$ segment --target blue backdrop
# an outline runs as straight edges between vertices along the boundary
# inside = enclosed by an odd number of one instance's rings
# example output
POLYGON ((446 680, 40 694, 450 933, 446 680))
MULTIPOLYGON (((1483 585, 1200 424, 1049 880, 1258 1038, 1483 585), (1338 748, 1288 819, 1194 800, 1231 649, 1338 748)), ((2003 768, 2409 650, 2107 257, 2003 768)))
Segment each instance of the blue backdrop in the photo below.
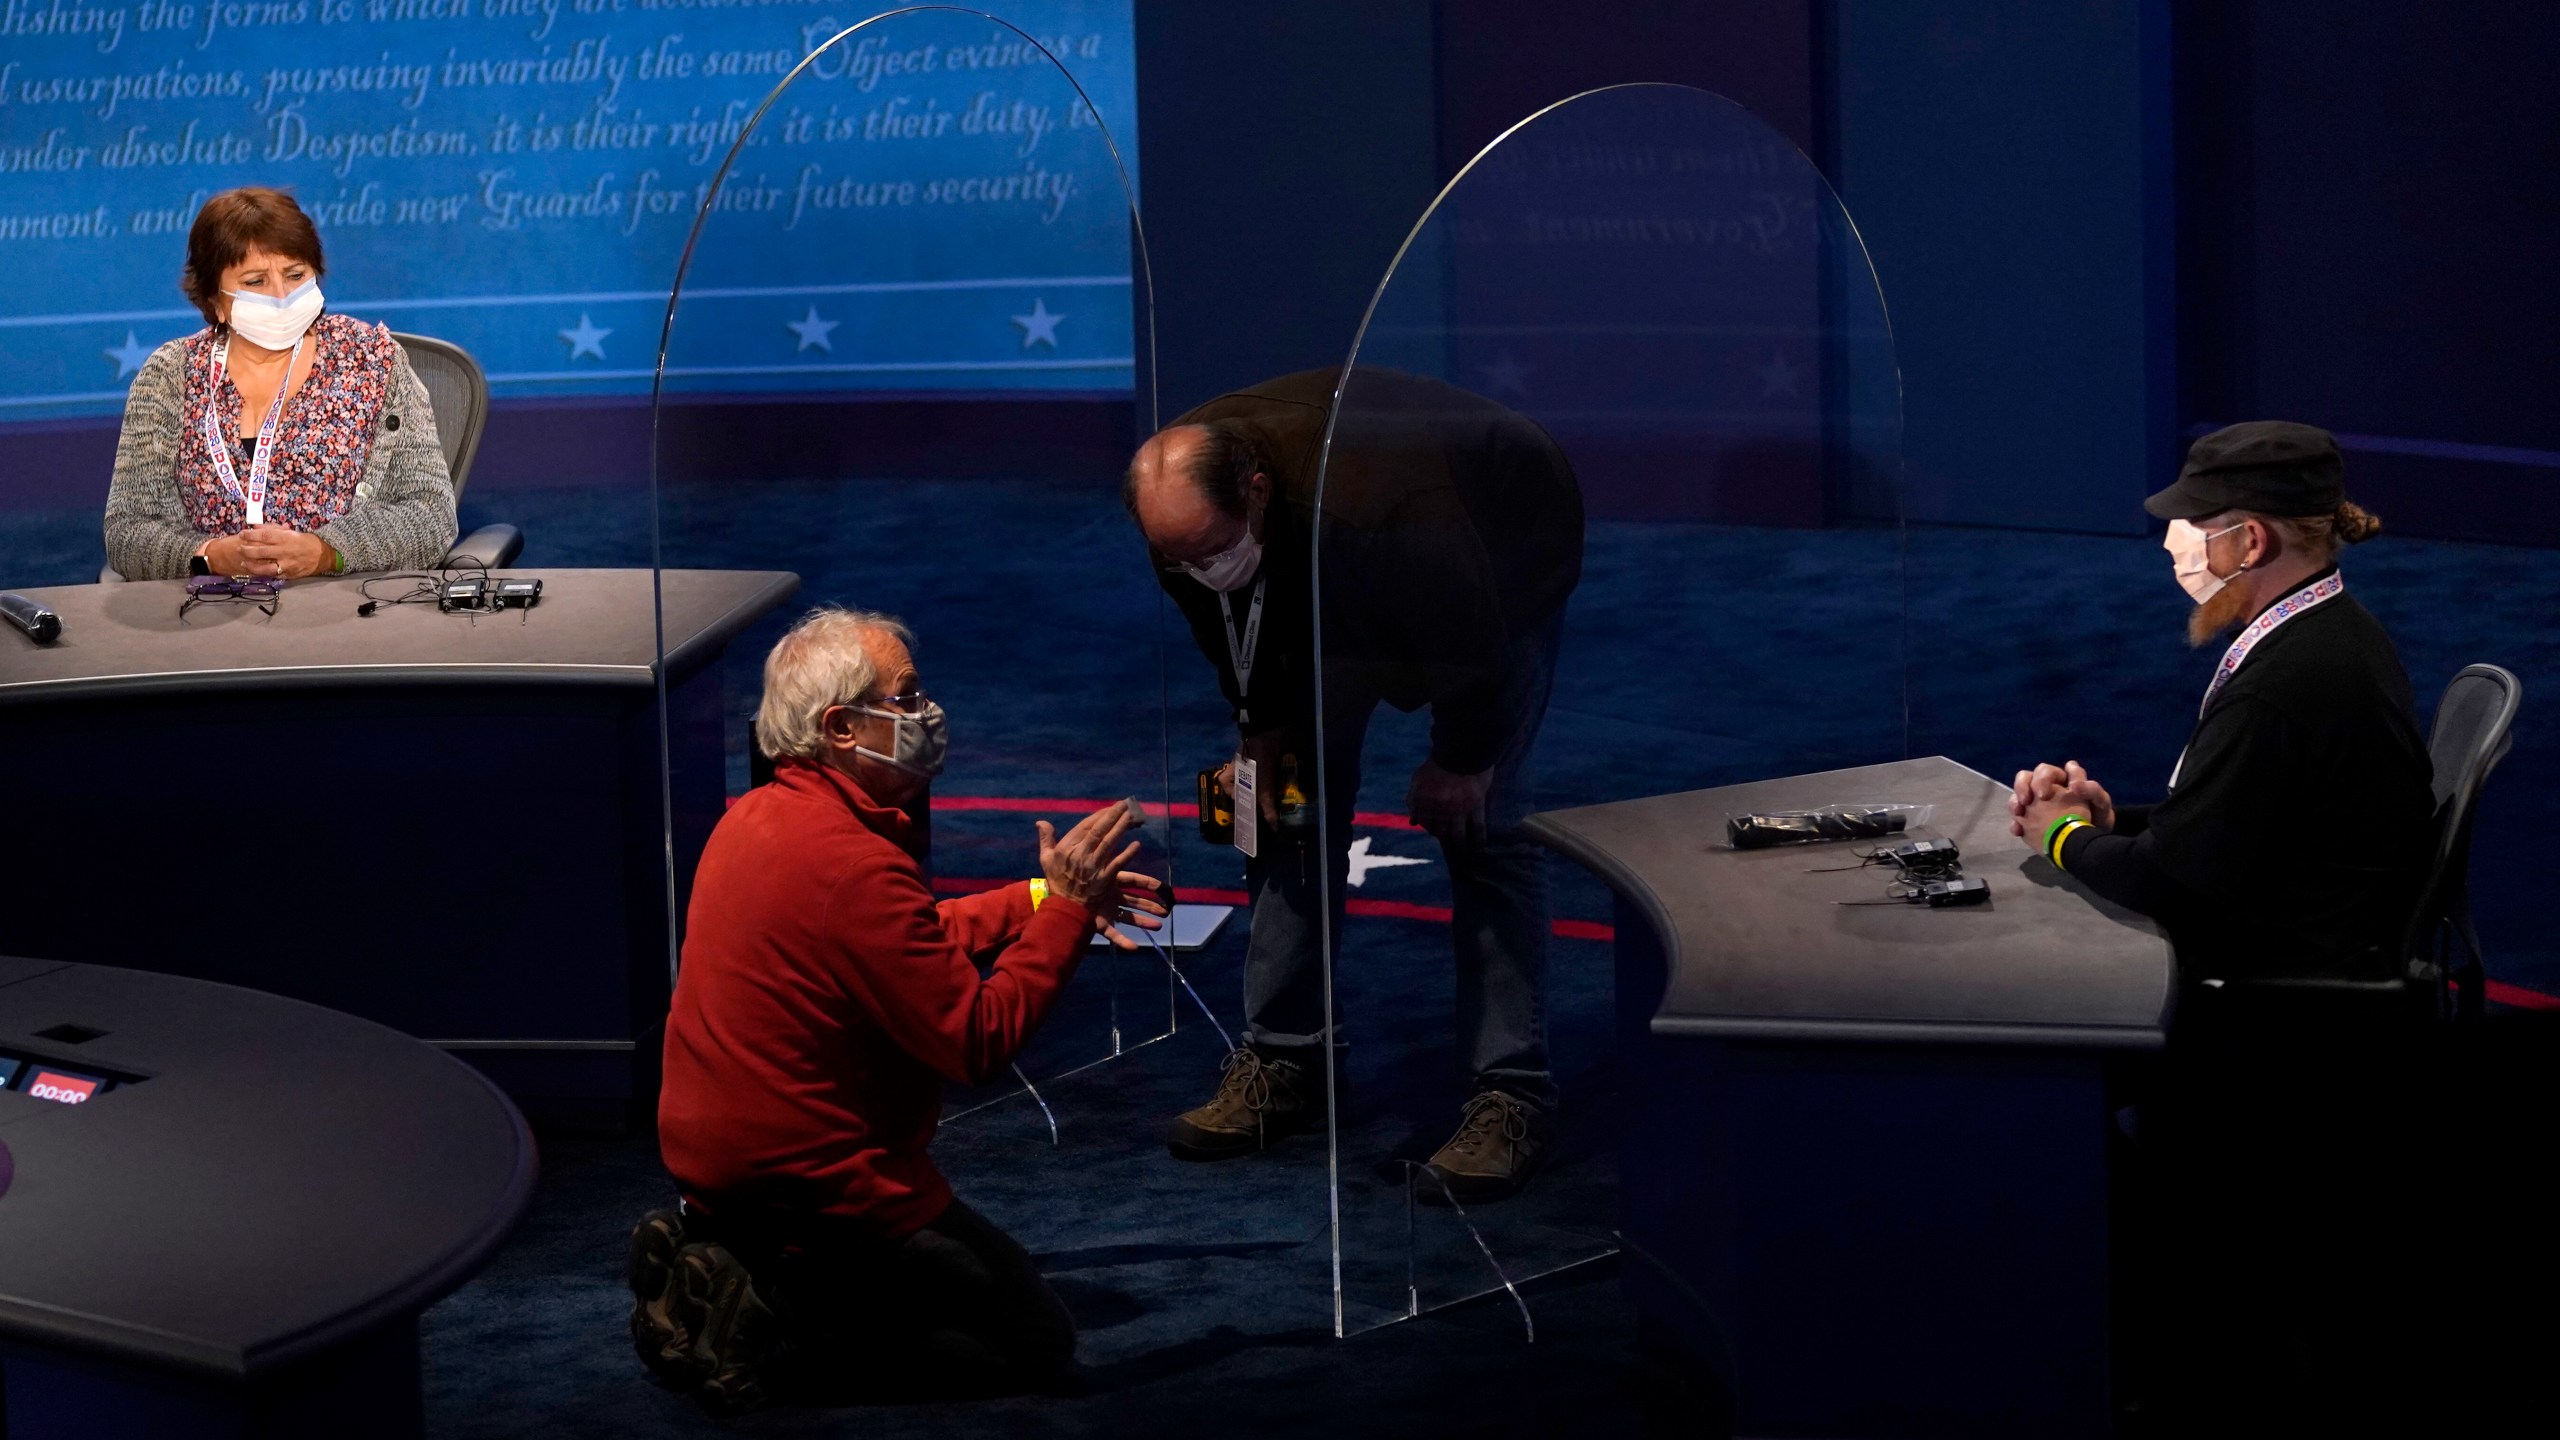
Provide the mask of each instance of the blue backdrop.
MULTIPOLYGON (((455 340, 479 356, 500 396, 645 392, 673 265, 706 183, 758 102, 815 43, 875 11, 830 0, 0 0, 0 257, 16 280, 0 293, 0 421, 113 413, 149 349, 203 323, 174 289, 189 224, 205 197, 241 183, 290 186, 321 226, 332 309, 455 340)), ((868 389, 1126 391, 1131 381, 1128 213, 1108 147, 1047 59, 1000 24, 944 12, 890 20, 847 42, 784 95, 741 158, 697 265, 679 336, 690 388, 746 392, 868 389)), ((1005 0, 990 7, 1055 51, 1086 89, 1135 176, 1135 86, 1129 0, 1005 0)))

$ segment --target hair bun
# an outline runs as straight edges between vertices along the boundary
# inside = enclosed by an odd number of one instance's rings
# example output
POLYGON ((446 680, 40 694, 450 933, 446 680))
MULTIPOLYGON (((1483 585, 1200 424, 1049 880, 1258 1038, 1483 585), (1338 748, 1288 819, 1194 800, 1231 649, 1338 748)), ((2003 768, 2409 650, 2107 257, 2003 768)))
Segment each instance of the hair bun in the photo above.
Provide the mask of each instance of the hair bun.
POLYGON ((2335 538, 2343 545, 2358 544, 2382 532, 2383 526, 2379 518, 2350 501, 2342 501, 2332 517, 2335 538))

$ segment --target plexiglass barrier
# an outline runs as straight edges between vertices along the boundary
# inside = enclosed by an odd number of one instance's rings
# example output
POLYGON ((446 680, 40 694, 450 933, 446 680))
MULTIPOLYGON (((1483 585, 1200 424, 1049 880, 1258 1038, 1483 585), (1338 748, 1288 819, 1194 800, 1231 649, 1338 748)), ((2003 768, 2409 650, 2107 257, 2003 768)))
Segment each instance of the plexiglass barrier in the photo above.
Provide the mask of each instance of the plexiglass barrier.
POLYGON ((1730 100, 1679 86, 1637 85, 1590 92, 1531 116, 1486 149, 1437 197, 1383 280, 1343 369, 1296 385, 1332 411, 1320 477, 1275 502, 1271 604, 1311 605, 1321 662, 1284 746, 1312 778, 1259 873, 1256 928, 1288 926, 1293 984, 1319 986, 1337 1104, 1331 1137, 1337 1326, 1347 1333, 1601 1257, 1613 1247, 1618 1136, 1609 898, 1596 881, 1550 859, 1519 828, 1531 812, 1900 758, 1906 752, 1899 498, 1900 390, 1883 303, 1856 230, 1814 165, 1782 137, 1730 100))
MULTIPOLYGON (((1137 867, 1170 879, 1157 584, 1117 495, 1125 438, 1116 427, 1066 460, 1047 401, 1100 406, 1134 389, 1137 427, 1155 428, 1146 262, 1128 174, 1103 115, 1134 113, 1130 59, 1069 35, 1043 41, 975 10, 926 6, 887 13, 824 37, 752 112, 736 115, 726 156, 693 197, 696 218, 669 299, 654 396, 653 472, 668 791, 669 897, 680 936, 695 861, 722 808, 766 775, 753 731, 766 655, 793 620, 820 605, 889 613, 910 625, 922 691, 948 715, 949 762, 911 812, 937 894, 958 895, 1039 875, 1034 821, 1067 825, 1111 801, 1134 797, 1150 814, 1137 867), (728 609, 766 605, 785 576, 797 585, 708 661, 698 635, 728 609), (1081 49, 1110 80, 1091 95, 1067 67, 1081 49)), ((1066 1142, 1075 1127, 1055 1082, 1171 1033, 1191 1005, 1167 947, 1129 954, 1096 947, 1008 1077, 951 1096, 945 1120, 1013 1126, 1026 1143, 1066 1142)))

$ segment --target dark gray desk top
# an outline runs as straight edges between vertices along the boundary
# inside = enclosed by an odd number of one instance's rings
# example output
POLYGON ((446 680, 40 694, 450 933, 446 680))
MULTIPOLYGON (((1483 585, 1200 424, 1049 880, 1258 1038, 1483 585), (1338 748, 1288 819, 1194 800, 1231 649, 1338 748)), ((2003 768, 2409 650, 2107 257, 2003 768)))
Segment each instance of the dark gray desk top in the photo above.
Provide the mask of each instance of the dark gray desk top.
MULTIPOLYGON (((62 616, 63 634, 53 646, 37 647, 20 631, 0 623, 0 704, 198 691, 229 686, 486 683, 652 686, 657 646, 649 569, 496 571, 537 576, 546 582, 542 602, 531 611, 476 618, 441 613, 432 605, 383 606, 374 616, 358 618, 359 576, 297 582, 288 587, 272 620, 245 606, 201 606, 179 619, 184 582, 166 581, 57 587, 22 591, 62 616)), ((745 627, 798 591, 799 577, 787 572, 675 570, 664 572, 667 654, 675 677, 687 675, 745 627)), ((407 582, 377 582, 376 594, 400 594, 407 582)))
POLYGON ((220 1379, 243 1380, 416 1314, 474 1274, 514 1226, 532 1196, 534 1143, 515 1107, 475 1071, 439 1051, 367 1020, 258 992, 141 971, 0 959, 0 1044, 61 1062, 151 1077, 73 1107, 0 1091, 0 1133, 15 1156, 15 1179, 0 1200, 0 1336, 220 1379), (68 1021, 108 1032, 79 1046, 40 1039, 33 1033, 68 1021))
POLYGON ((1795 1039, 2148 1048, 2161 1044, 2174 990, 2171 948, 2154 923, 2097 898, 2008 833, 2007 788, 1942 756, 1539 814, 1527 823, 1533 836, 1590 868, 1653 922, 1665 945, 1669 985, 1652 1026, 1656 1033, 1795 1039), (1853 863, 1851 843, 1734 851, 1723 838, 1725 815, 1753 811, 1899 801, 1938 807, 1926 830, 1957 841, 1968 874, 1990 881, 1990 906, 1944 910, 1900 906, 1842 907, 1836 900, 1881 898, 1885 872, 1805 873, 1813 867, 1853 863))

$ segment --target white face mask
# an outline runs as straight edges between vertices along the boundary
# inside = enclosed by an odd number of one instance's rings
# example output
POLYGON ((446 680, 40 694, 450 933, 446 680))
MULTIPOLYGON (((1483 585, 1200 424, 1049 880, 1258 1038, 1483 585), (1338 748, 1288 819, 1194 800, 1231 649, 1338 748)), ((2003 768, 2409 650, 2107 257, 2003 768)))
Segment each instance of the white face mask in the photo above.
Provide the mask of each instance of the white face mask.
MULTIPOLYGON (((2233 577, 2216 575, 2211 572, 2207 554, 2211 541, 2244 527, 2245 521, 2207 534, 2185 518, 2170 521, 2163 544, 2172 557, 2174 570, 2178 582, 2196 604, 2201 605, 2222 589, 2233 577)), ((2244 564, 2234 575, 2249 568, 2244 564)))
POLYGON ((1232 546, 1199 565, 1184 564, 1182 568, 1200 583, 1213 590, 1225 593, 1234 592, 1252 581, 1257 571, 1261 554, 1261 544, 1248 526, 1243 536, 1232 546))
POLYGON ((285 350, 295 346, 322 312, 324 301, 315 276, 281 298, 250 292, 225 292, 233 301, 228 324, 245 340, 268 350, 285 350))

